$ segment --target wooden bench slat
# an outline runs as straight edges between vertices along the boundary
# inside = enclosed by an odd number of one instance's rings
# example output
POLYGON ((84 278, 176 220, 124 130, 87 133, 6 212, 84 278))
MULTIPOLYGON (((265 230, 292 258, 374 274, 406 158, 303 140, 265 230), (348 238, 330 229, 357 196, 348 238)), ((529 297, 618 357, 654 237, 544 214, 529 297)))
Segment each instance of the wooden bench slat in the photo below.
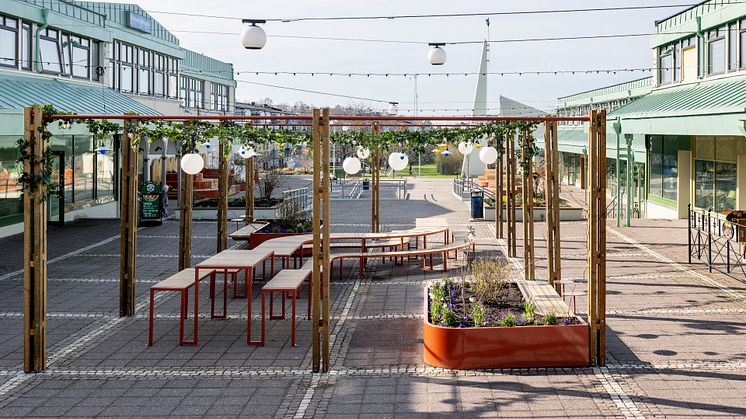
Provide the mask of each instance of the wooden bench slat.
POLYGON ((286 269, 277 274, 274 278, 264 285, 262 289, 267 290, 282 290, 295 289, 299 288, 306 279, 312 274, 312 270, 308 269, 304 269, 290 270, 286 269))
MULTIPOLYGON (((178 290, 187 288, 195 284, 195 270, 192 268, 187 268, 159 282, 151 287, 157 289, 171 289, 178 290)), ((214 271, 206 270, 201 272, 200 279, 201 280, 209 276, 214 271)))

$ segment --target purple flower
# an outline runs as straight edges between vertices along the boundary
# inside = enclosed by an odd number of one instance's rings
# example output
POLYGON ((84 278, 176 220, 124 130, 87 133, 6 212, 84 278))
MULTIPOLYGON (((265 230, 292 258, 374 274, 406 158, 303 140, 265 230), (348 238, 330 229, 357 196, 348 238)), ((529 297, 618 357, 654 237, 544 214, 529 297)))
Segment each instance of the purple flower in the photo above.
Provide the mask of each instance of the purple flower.
POLYGON ((464 324, 463 323, 459 323, 458 326, 459 328, 463 328, 464 326, 464 324))
POLYGON ((571 325, 571 319, 567 318, 569 319, 565 319, 564 324, 567 325, 571 325))
POLYGON ((522 319, 518 319, 517 321, 517 325, 521 326, 525 325, 525 321, 522 319))

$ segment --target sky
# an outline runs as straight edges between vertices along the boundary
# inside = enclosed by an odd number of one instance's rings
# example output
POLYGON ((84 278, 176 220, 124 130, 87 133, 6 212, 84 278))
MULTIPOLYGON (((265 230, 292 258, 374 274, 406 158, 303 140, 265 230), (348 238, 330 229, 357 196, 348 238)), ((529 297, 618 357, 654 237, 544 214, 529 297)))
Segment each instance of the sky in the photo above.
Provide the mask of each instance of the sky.
MULTIPOLYGON (((523 0, 519 1, 451 0, 380 0, 364 2, 351 0, 198 1, 194 0, 134 0, 138 4, 178 37, 184 47, 233 64, 238 82, 236 100, 262 102, 268 97, 275 103, 291 104, 300 101, 317 106, 362 104, 385 110, 389 101, 399 102, 400 114, 413 114, 415 83, 412 77, 348 77, 273 75, 255 75, 251 71, 343 72, 379 73, 478 72, 482 47, 478 44, 445 46, 449 60, 442 66, 430 66, 427 57, 427 42, 480 41, 488 37, 484 17, 459 17, 357 21, 271 22, 263 25, 269 39, 262 50, 246 50, 240 45, 241 18, 285 18, 313 16, 358 16, 436 13, 493 12, 501 11, 690 4, 693 0, 596 0, 523 0), (287 36, 334 37, 418 41, 422 44, 359 42, 282 38, 287 36), (246 82, 254 82, 370 98, 381 102, 348 99, 257 85, 246 82), (157 13, 159 11, 199 14, 195 17, 157 13), (189 33, 189 31, 220 32, 228 34, 189 33), (219 19, 207 16, 223 16, 233 19, 219 19)), ((653 61, 649 37, 563 41, 492 43, 490 72, 640 68, 651 68, 653 61)), ((495 16, 490 18, 490 40, 655 32, 654 22, 683 10, 684 6, 646 10, 580 13, 495 16)), ((488 82, 488 107, 496 114, 498 97, 502 95, 543 110, 553 110, 559 97, 651 75, 637 71, 633 73, 556 75, 490 75, 488 82)), ((477 76, 417 77, 420 114, 468 114, 473 104, 477 76)))

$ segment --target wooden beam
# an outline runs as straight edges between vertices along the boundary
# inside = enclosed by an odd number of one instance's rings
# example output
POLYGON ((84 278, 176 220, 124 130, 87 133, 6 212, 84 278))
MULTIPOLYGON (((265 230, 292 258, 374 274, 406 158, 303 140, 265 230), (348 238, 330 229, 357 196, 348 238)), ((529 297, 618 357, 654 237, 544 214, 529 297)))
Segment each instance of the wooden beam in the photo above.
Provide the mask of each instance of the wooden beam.
MULTIPOLYGON (((46 368, 46 322, 47 300, 47 203, 45 198, 47 194, 47 186, 42 183, 33 192, 25 186, 23 191, 24 219, 24 371, 28 373, 41 372, 46 368)), ((41 178, 44 168, 41 161, 47 148, 47 142, 38 130, 42 125, 43 109, 39 107, 25 107, 24 112, 24 139, 30 144, 25 150, 33 159, 24 161, 24 172, 35 178, 41 178)))
MULTIPOLYGON (((191 267, 191 248, 192 226, 192 212, 193 190, 193 176, 182 171, 181 175, 180 194, 180 201, 179 205, 180 209, 179 244, 179 271, 191 267)), ((176 170, 181 170, 179 166, 176 170)))
POLYGON ((228 193, 229 187, 228 180, 228 161, 224 154, 225 148, 224 143, 221 139, 219 144, 218 189, 217 233, 217 244, 216 249, 217 253, 227 249, 228 231, 227 233, 228 213, 228 193))
POLYGON ((137 197, 138 181, 138 169, 139 153, 133 145, 127 129, 127 124, 125 124, 122 136, 122 169, 120 203, 120 316, 133 316, 135 312, 135 304, 137 233, 138 205, 137 197))
MULTIPOLYGON (((312 325, 312 372, 319 372, 321 368, 320 335, 321 294, 320 289, 322 282, 321 274, 323 261, 321 237, 321 209, 323 192, 321 182, 322 151, 321 146, 321 115, 319 109, 313 109, 313 123, 312 127, 313 143, 313 200, 312 205, 313 227, 312 282, 312 325)), ((326 220, 327 225, 331 220, 326 220)))
POLYGON ((323 312, 321 325, 323 338, 322 353, 322 372, 328 372, 330 368, 330 278, 331 271, 330 260, 330 227, 331 223, 330 206, 330 196, 331 176, 330 172, 331 158, 330 127, 330 112, 329 108, 324 108, 320 120, 322 148, 322 165, 323 169, 322 184, 322 213, 324 221, 322 228, 322 267, 323 284, 321 289, 323 304, 322 310, 323 312))
POLYGON ((515 143, 518 137, 518 133, 516 131, 513 136, 509 134, 506 139, 507 159, 507 213, 508 247, 508 256, 513 257, 517 257, 516 216, 516 186, 515 182, 516 172, 515 147, 515 143))
POLYGON ((495 167, 496 184, 495 201, 495 232, 498 239, 503 238, 503 174, 504 142, 505 142, 504 138, 498 138, 497 141, 498 158, 495 167))

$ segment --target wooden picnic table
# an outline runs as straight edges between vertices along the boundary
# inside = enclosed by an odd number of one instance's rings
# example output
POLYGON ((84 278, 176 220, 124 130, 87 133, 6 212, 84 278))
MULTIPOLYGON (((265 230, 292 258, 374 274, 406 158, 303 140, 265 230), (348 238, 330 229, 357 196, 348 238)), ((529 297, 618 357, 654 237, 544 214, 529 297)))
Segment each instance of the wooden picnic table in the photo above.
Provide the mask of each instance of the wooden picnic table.
POLYGON ((254 273, 255 268, 261 263, 263 264, 267 259, 271 259, 271 264, 270 277, 274 275, 274 252, 270 250, 264 251, 252 250, 225 250, 201 262, 194 267, 195 273, 195 290, 194 313, 195 317, 194 326, 194 340, 189 344, 198 344, 198 337, 199 289, 198 284, 200 277, 200 271, 208 270, 223 271, 226 275, 229 270, 241 270, 245 272, 245 293, 247 297, 248 303, 247 338, 247 344, 252 345, 261 345, 261 340, 251 340, 251 327, 252 297, 254 273))

